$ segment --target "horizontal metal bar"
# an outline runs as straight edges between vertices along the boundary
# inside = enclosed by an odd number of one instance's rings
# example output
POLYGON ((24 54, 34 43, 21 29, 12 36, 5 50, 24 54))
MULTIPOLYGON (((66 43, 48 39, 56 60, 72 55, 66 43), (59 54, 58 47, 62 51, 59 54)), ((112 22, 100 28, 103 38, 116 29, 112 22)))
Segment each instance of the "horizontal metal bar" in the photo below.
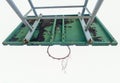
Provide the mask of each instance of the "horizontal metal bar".
POLYGON ((91 18, 91 16, 63 16, 65 17, 61 16, 47 16, 49 17, 45 16, 47 17, 43 16, 45 17, 25 17, 25 19, 40 19, 38 18, 43 19, 71 19, 84 18, 91 18))
POLYGON ((80 7, 84 7, 84 5, 74 5, 72 6, 51 6, 39 7, 33 7, 36 9, 41 9, 54 8, 75 8, 80 7))

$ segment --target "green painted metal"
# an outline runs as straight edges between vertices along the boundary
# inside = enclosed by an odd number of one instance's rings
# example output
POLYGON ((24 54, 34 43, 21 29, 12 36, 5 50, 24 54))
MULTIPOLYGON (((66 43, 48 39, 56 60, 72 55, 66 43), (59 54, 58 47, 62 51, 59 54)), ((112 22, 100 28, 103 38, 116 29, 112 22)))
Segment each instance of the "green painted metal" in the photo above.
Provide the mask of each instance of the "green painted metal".
MULTIPOLYGON (((58 19, 41 19, 41 20, 36 29, 31 39, 28 43, 24 43, 24 39, 29 30, 23 23, 20 23, 16 29, 9 35, 3 43, 5 45, 46 45, 44 46, 53 45, 71 45, 86 46, 90 44, 90 45, 97 46, 115 45, 117 45, 117 42, 106 28, 98 18, 96 17, 89 30, 91 35, 93 39, 93 43, 88 43, 83 32, 81 24, 78 17, 78 19, 63 19, 65 18, 58 19)), ((30 19, 28 22, 31 24, 32 24, 30 19)), ((85 21, 88 21, 86 18, 85 21)), ((49 18, 49 16, 47 17, 49 18)))

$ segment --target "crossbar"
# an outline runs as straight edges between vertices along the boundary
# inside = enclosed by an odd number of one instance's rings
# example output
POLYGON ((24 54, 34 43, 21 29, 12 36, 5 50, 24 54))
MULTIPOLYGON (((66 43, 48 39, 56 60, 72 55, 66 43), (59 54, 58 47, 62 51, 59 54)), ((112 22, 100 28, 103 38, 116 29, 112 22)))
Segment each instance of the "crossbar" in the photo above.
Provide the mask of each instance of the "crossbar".
POLYGON ((74 5, 70 6, 51 6, 39 7, 35 7, 35 9, 43 9, 56 8, 75 8, 84 7, 84 5, 74 5))

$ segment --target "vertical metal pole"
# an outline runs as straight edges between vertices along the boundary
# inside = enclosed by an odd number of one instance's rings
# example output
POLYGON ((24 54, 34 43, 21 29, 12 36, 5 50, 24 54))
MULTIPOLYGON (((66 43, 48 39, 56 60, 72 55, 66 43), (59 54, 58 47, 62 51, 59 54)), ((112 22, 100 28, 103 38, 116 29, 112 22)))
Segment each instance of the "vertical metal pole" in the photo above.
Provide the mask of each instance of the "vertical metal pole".
POLYGON ((85 10, 88 3, 88 0, 85 0, 84 6, 82 12, 82 17, 84 14, 85 10))
POLYGON ((23 16, 15 4, 12 0, 6 0, 11 7, 16 13, 25 25, 29 27, 30 31, 32 31, 32 27, 23 16))
POLYGON ((28 0, 29 3, 36 17, 37 16, 38 16, 33 5, 32 1, 30 0, 28 0))
POLYGON ((86 29, 87 30, 93 22, 96 15, 103 1, 104 0, 98 0, 94 9, 92 13, 92 15, 90 19, 89 19, 87 24, 86 29))

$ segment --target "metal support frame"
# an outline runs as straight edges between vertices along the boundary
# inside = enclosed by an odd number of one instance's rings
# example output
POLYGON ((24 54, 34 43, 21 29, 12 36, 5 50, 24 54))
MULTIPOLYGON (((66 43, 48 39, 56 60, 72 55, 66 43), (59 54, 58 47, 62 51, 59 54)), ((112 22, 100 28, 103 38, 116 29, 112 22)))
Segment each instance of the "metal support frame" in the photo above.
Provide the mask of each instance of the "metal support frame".
POLYGON ((98 11, 104 0, 98 0, 97 4, 96 4, 91 16, 91 17, 88 22, 86 28, 87 30, 93 22, 96 15, 98 11))
MULTIPOLYGON (((14 0, 6 0, 9 4, 11 7, 16 13, 25 25, 28 26, 29 30, 30 30, 26 36, 24 40, 25 44, 27 41, 28 43, 31 38, 36 28, 39 23, 40 19, 55 19, 56 22, 56 19, 63 19, 63 23, 61 24, 64 24, 64 19, 69 18, 67 19, 74 18, 79 18, 80 22, 82 25, 84 33, 88 42, 91 43, 93 41, 91 36, 88 30, 88 29, 93 22, 96 15, 103 1, 104 0, 97 0, 97 2, 94 9, 92 13, 91 13, 87 7, 88 1, 89 0, 85 0, 85 1, 84 5, 80 5, 64 6, 52 6, 38 7, 34 7, 34 6, 31 0, 28 0, 29 3, 32 9, 29 10, 24 16, 22 14, 17 7, 13 1, 14 0), (78 14, 78 16, 74 16, 60 15, 49 16, 49 17, 39 15, 41 16, 38 16, 36 10, 37 9, 41 9, 56 8, 75 8, 78 7, 80 8, 81 6, 83 9, 81 14, 78 14), (33 26, 32 26, 26 21, 31 19, 36 19, 35 24, 34 22, 33 26), (34 17, 29 17, 28 14, 32 11, 33 9, 33 11, 35 15, 34 17), (90 16, 84 16, 85 10, 89 13, 90 16), (85 25, 84 18, 88 18, 89 19, 87 23, 87 25, 86 23, 85 25)), ((54 21, 54 25, 53 29, 52 34, 54 33, 55 22, 54 21)), ((64 30, 63 32, 63 41, 64 39, 64 30)), ((53 40, 52 38, 51 41, 53 40)))
POLYGON ((29 27, 27 28, 31 29, 29 30, 32 31, 32 27, 31 26, 27 21, 26 18, 25 20, 22 14, 19 10, 15 4, 12 0, 6 0, 9 4, 11 7, 16 13, 25 25, 29 27))
MULTIPOLYGON (((28 32, 24 39, 24 43, 28 43, 30 40, 34 32, 38 25, 40 21, 40 19, 39 19, 35 20, 35 21, 33 25, 32 24, 33 30, 28 32)), ((40 16, 41 17, 42 17, 41 13, 40 16)))
MULTIPOLYGON (((93 41, 92 37, 89 31, 87 30, 86 32, 86 24, 83 18, 81 19, 80 17, 79 20, 82 26, 83 31, 85 35, 86 39, 88 43, 92 43, 93 41)), ((79 12, 78 16, 81 16, 79 12)))
POLYGON ((37 16, 38 16, 36 11, 31 0, 28 0, 29 3, 36 17, 37 16))
POLYGON ((84 14, 86 7, 88 3, 88 0, 85 0, 84 7, 82 11, 82 16, 84 16, 84 14))

